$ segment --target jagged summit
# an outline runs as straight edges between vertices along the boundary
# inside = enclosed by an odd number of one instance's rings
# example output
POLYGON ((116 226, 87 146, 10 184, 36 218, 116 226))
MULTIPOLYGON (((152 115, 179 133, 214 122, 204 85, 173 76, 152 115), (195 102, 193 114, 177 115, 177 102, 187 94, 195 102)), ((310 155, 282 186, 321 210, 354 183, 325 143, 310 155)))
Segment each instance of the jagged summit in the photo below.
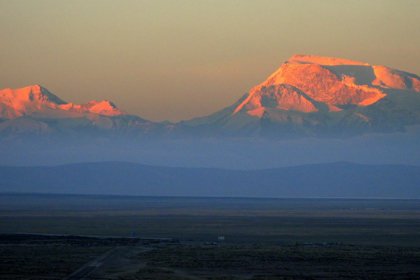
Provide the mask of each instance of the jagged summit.
POLYGON ((97 100, 90 101, 84 104, 78 104, 64 101, 40 85, 33 85, 16 89, 7 88, 0 91, 0 139, 31 139, 32 136, 50 137, 64 137, 62 139, 69 137, 76 138, 114 136, 119 137, 125 135, 149 135, 160 129, 163 125, 146 120, 137 116, 127 114, 119 109, 115 104, 110 101, 106 100, 97 101, 97 100))
POLYGON ((250 89, 248 94, 229 107, 209 116, 195 119, 186 124, 193 126, 217 127, 226 133, 236 130, 251 132, 255 134, 322 134, 339 131, 343 133, 359 133, 365 131, 375 131, 402 130, 406 124, 420 123, 420 78, 416 75, 383 66, 371 65, 367 63, 347 59, 299 54, 291 57, 261 83, 250 89))
POLYGON ((382 66, 372 66, 366 63, 346 59, 305 55, 294 55, 283 64, 271 75, 265 81, 251 89, 247 98, 234 109, 233 115, 245 110, 251 116, 262 116, 264 112, 274 109, 281 110, 290 110, 308 113, 320 111, 322 107, 328 111, 335 112, 340 111, 349 106, 363 107, 372 105, 387 96, 387 89, 420 91, 420 80, 414 75, 382 66))
POLYGON ((117 108, 115 104, 112 102, 108 100, 104 100, 98 101, 94 100, 89 102, 85 105, 87 109, 91 112, 98 114, 111 116, 124 114, 123 113, 123 112, 117 108))
POLYGON ((17 131, 45 133, 53 131, 68 134, 78 133, 90 135, 94 131, 120 133, 134 135, 197 136, 218 136, 222 135, 241 136, 304 136, 355 135, 370 132, 388 132, 403 131, 407 125, 420 124, 420 79, 417 75, 379 65, 339 58, 308 55, 293 55, 261 83, 251 88, 249 92, 232 105, 210 115, 174 124, 152 122, 136 116, 126 114, 108 100, 93 101, 83 104, 67 103, 38 84, 18 89, 0 89, 0 136, 5 132, 13 134, 17 131))
POLYGON ((0 100, 3 102, 7 102, 10 104, 15 104, 25 102, 49 102, 57 104, 65 104, 66 102, 61 99, 57 96, 50 92, 44 87, 38 84, 16 89, 7 88, 0 91, 0 100))
POLYGON ((5 88, 7 89, 0 90, 0 118, 10 119, 30 114, 50 108, 54 108, 67 103, 40 85, 36 84, 17 89, 5 88))
POLYGON ((51 114, 52 110, 58 113, 61 111, 80 113, 94 113, 94 114, 110 116, 122 115, 124 113, 116 107, 112 102, 106 100, 98 101, 91 101, 85 104, 80 104, 68 103, 58 97, 40 85, 36 84, 16 89, 7 88, 0 91, 0 118, 11 119, 23 116, 46 113, 51 114))
POLYGON ((68 103, 60 106, 59 108, 67 111, 82 112, 88 112, 100 115, 109 116, 115 116, 122 115, 125 113, 124 112, 117 108, 115 104, 110 101, 106 100, 104 100, 98 101, 94 100, 84 104, 80 104, 68 103))

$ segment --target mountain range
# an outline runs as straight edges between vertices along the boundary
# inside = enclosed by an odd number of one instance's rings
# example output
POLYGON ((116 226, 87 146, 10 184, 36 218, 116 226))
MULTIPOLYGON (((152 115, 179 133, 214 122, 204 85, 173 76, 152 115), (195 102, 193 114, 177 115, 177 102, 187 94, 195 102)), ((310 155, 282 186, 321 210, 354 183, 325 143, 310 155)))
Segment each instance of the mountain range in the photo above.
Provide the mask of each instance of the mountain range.
POLYGON ((27 135, 72 137, 77 138, 84 136, 131 136, 140 138, 149 137, 204 137, 230 136, 237 137, 270 137, 281 138, 286 137, 327 136, 340 137, 357 135, 374 132, 388 132, 404 131, 407 126, 420 124, 420 79, 417 75, 389 68, 346 59, 306 55, 294 55, 285 62, 263 82, 254 87, 234 104, 210 115, 176 123, 164 122, 154 122, 135 115, 127 114, 110 101, 91 101, 84 104, 77 104, 66 102, 40 85, 34 85, 16 89, 0 89, 0 138, 5 139, 15 139, 27 135))
POLYGON ((251 89, 233 104, 213 114, 175 123, 151 121, 124 111, 108 100, 92 101, 82 104, 69 103, 38 84, 21 88, 0 90, 0 192, 17 192, 142 195, 197 196, 299 197, 390 198, 420 198, 420 141, 420 78, 414 74, 389 68, 346 59, 305 55, 293 55, 265 80, 251 89))

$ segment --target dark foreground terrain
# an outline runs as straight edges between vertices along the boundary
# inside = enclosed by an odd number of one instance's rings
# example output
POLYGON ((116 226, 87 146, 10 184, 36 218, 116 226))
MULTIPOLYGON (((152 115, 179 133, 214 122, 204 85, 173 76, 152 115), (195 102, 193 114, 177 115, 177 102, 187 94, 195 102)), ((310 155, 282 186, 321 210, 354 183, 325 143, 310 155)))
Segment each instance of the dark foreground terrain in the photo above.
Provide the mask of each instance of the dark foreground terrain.
POLYGON ((81 279, 166 279, 416 279, 420 277, 420 248, 412 248, 392 246, 373 246, 334 244, 296 244, 292 245, 201 243, 193 243, 174 240, 148 240, 132 238, 98 238, 74 236, 0 235, 0 279, 66 279, 70 280, 81 279))
POLYGON ((341 279, 420 279, 420 200, 266 199, 176 198, 48 195, 28 195, 2 194, 0 198, 0 279, 341 279))

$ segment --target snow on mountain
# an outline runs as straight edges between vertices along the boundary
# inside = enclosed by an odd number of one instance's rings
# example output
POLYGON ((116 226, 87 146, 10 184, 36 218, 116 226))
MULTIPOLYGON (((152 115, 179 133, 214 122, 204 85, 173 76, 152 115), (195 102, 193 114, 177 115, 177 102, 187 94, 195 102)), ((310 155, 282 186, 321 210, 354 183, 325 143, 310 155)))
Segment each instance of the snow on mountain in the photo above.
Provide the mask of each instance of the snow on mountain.
POLYGON ((98 101, 91 101, 85 104, 67 103, 40 85, 33 85, 17 89, 6 89, 0 90, 0 135, 8 137, 14 137, 21 134, 32 135, 47 135, 62 134, 66 136, 95 135, 98 133, 105 133, 112 132, 117 134, 119 133, 142 134, 147 133, 149 134, 157 128, 163 126, 136 116, 126 114, 115 106, 112 102, 106 100, 98 101))
POLYGON ((420 78, 416 75, 382 66, 371 65, 367 63, 338 58, 307 55, 294 55, 284 63, 264 81, 250 90, 248 94, 232 106, 209 116, 195 119, 184 123, 188 127, 211 127, 215 130, 219 130, 226 134, 231 134, 232 130, 251 132, 258 134, 304 134, 308 135, 333 133, 348 134, 372 131, 393 131, 403 129, 405 125, 420 123, 420 78))
POLYGON ((328 111, 341 111, 343 106, 353 105, 361 107, 372 105, 387 96, 387 89, 409 90, 420 92, 420 79, 414 75, 391 69, 384 66, 372 66, 366 63, 337 58, 295 55, 286 62, 262 83, 251 89, 247 99, 234 110, 234 114, 244 109, 251 115, 255 114, 253 110, 258 109, 263 112, 265 108, 271 108, 275 107, 279 109, 299 111, 307 113, 319 111, 321 109, 316 107, 316 103, 325 104, 328 111))
POLYGON ((86 104, 78 105, 80 104, 67 103, 38 84, 17 89, 11 89, 9 88, 0 90, 0 118, 9 119, 36 114, 51 114, 53 110, 58 114, 62 113, 66 116, 70 116, 70 115, 60 111, 64 111, 78 113, 90 113, 107 116, 115 116, 124 114, 114 104, 107 100, 99 101, 92 101, 86 104))
POLYGON ((27 115, 49 108, 55 108, 65 103, 65 102, 45 89, 38 85, 35 85, 13 90, 9 88, 0 90, 0 117, 6 119, 11 119, 27 115))
POLYGON ((420 124, 420 78, 416 75, 386 67, 346 59, 308 55, 294 55, 285 62, 263 82, 250 89, 248 93, 232 105, 210 115, 175 124, 167 123, 155 123, 133 115, 126 114, 109 101, 91 101, 85 104, 67 103, 38 84, 18 89, 0 89, 0 134, 31 133, 44 134, 78 132, 88 134, 99 131, 103 132, 157 135, 186 136, 273 136, 277 137, 302 136, 344 136, 375 132, 388 132, 403 131, 407 125, 420 124))

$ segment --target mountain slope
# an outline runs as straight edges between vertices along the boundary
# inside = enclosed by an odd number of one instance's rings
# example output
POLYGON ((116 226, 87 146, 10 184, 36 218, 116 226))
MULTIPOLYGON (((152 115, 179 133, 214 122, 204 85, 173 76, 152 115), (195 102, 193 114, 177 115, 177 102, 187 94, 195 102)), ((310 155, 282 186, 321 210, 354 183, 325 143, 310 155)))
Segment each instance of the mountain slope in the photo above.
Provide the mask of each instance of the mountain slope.
POLYGON ((389 68, 346 59, 306 55, 293 55, 264 81, 251 89, 248 93, 233 104, 213 114, 174 124, 152 122, 136 116, 126 114, 109 101, 91 101, 85 104, 67 103, 39 85, 35 85, 19 89, 0 89, 0 138, 8 137, 14 139, 23 135, 61 135, 65 137, 118 136, 142 136, 197 137, 239 136, 244 137, 273 137, 280 138, 313 136, 330 137, 351 136, 374 132, 388 132, 404 131, 406 126, 420 124, 420 78, 413 74, 389 68))
POLYGON ((85 194, 163 195, 168 196, 216 196, 251 197, 309 197, 378 198, 420 198, 420 167, 416 166, 396 165, 364 165, 348 163, 337 163, 309 165, 260 170, 236 170, 197 168, 182 168, 149 166, 131 163, 110 162, 88 163, 45 167, 0 167, 0 192, 62 193, 85 194))
POLYGON ((247 95, 232 106, 222 110, 223 114, 217 113, 183 123, 188 127, 208 129, 210 127, 222 134, 238 134, 251 132, 257 135, 274 135, 278 136, 293 135, 349 135, 367 132, 383 132, 402 131, 405 126, 420 123, 420 78, 416 75, 382 66, 370 65, 366 63, 337 58, 302 55, 293 56, 263 82, 251 89, 247 95))
POLYGON ((0 113, 0 118, 7 119, 12 119, 26 115, 37 114, 48 116, 50 114, 55 114, 56 117, 63 116, 71 116, 71 113, 92 113, 107 116, 114 116, 124 114, 114 104, 107 100, 97 101, 90 101, 89 103, 80 105, 66 102, 39 85, 33 85, 18 89, 11 89, 9 88, 0 90, 0 104, 1 108, 0 113))
POLYGON ((18 89, 6 89, 0 90, 0 135, 8 137, 19 137, 19 135, 39 135, 60 136, 69 137, 90 136, 113 133, 115 134, 128 133, 133 135, 150 133, 150 131, 163 126, 136 116, 126 114, 115 106, 113 103, 107 100, 97 101, 91 101, 85 104, 67 103, 38 84, 18 89))

